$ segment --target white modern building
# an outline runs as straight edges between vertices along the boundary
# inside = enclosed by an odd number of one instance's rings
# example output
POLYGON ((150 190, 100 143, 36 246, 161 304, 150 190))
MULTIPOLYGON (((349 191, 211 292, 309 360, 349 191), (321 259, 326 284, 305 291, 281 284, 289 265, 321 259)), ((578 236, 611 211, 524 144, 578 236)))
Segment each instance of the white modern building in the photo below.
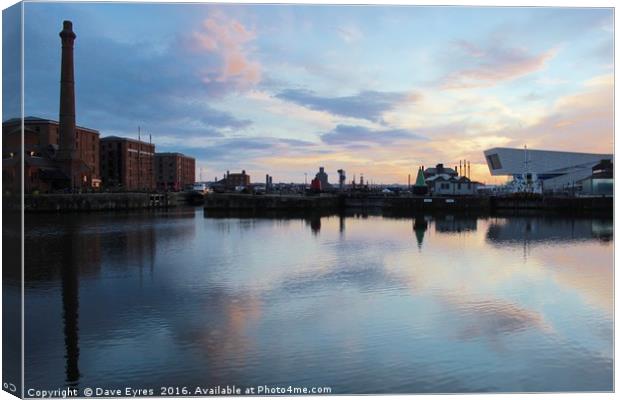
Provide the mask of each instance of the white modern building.
POLYGON ((540 150, 509 148, 494 148, 483 151, 492 176, 513 176, 512 184, 516 191, 529 191, 536 192, 549 191, 580 190, 583 181, 592 177, 593 167, 603 160, 613 160, 613 154, 601 154, 540 150))

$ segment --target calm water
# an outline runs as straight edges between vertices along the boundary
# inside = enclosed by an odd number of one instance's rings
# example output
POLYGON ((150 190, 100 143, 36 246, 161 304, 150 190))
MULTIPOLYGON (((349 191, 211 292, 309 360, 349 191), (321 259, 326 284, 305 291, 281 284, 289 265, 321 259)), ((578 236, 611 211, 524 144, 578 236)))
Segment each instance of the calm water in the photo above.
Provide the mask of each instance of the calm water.
POLYGON ((272 385, 331 386, 334 393, 613 390, 613 221, 581 218, 425 216, 398 218, 359 215, 288 218, 205 217, 201 208, 154 213, 108 213, 73 215, 27 215, 26 233, 26 388, 48 389, 66 385, 85 387, 145 387, 213 385, 272 385))

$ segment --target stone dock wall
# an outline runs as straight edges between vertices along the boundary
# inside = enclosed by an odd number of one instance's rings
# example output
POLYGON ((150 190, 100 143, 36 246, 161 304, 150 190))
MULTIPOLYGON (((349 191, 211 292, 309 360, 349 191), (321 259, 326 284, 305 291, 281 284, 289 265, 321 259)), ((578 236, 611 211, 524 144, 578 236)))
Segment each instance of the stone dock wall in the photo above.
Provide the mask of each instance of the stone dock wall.
POLYGON ((371 194, 358 193, 352 194, 312 196, 292 195, 259 195, 237 194, 210 194, 205 197, 205 210, 306 210, 331 209, 335 210, 350 209, 378 209, 399 212, 441 212, 458 211, 487 212, 497 210, 535 210, 551 213, 585 213, 594 212, 613 215, 613 198, 589 197, 549 197, 527 198, 494 197, 472 196, 433 197, 425 196, 389 196, 378 194, 371 194))
MULTIPOLYGON (((209 210, 289 210, 313 210, 372 209, 391 210, 401 212, 447 211, 537 210, 552 213, 588 213, 593 212, 613 216, 613 197, 540 197, 536 198, 457 196, 449 197, 395 196, 362 193, 344 194, 328 194, 311 196, 266 194, 261 195, 239 194, 234 193, 204 195, 204 209, 209 210)), ((48 212, 145 209, 154 208, 165 208, 185 204, 202 204, 203 196, 198 199, 190 193, 90 193, 88 194, 45 194, 24 196, 25 212, 48 212)), ((7 207, 9 202, 3 199, 3 208, 7 207)), ((12 207, 20 207, 18 203, 12 207)))
POLYGON ((437 197, 405 196, 401 197, 373 195, 365 196, 354 195, 352 196, 344 196, 343 201, 344 207, 349 208, 374 208, 389 209, 407 211, 445 210, 454 209, 460 210, 473 209, 477 210, 489 208, 489 197, 437 197))
POLYGON ((492 209, 503 210, 543 210, 562 213, 597 212, 609 214, 611 216, 613 213, 613 197, 608 196, 604 197, 552 197, 547 196, 539 198, 532 199, 512 197, 494 197, 490 198, 490 205, 492 209))
POLYGON ((341 206, 341 200, 339 196, 313 196, 291 195, 259 195, 237 194, 208 194, 204 200, 204 208, 207 210, 310 210, 330 208, 337 209, 341 206))
POLYGON ((43 212, 86 211, 109 210, 120 210, 141 209, 175 207, 183 199, 176 193, 159 194, 145 193, 89 193, 85 194, 50 194, 28 195, 24 195, 24 204, 26 212, 43 212))

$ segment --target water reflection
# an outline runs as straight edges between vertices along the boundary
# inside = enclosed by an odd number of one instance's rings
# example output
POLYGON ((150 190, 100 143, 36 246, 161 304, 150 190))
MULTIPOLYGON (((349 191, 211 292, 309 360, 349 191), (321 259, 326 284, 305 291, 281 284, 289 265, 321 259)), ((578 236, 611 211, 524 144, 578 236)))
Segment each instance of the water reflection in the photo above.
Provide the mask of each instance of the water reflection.
MULTIPOLYGON (((77 228, 74 221, 70 219, 66 226, 66 229, 60 252, 61 267, 61 282, 63 313, 64 332, 66 352, 66 383, 72 386, 76 386, 80 376, 79 366, 79 265, 84 257, 78 257, 80 256, 76 250, 81 249, 81 251, 90 254, 80 241, 77 228)), ((99 248, 95 242, 93 248, 95 254, 100 255, 99 248)))
POLYGON ((435 218, 435 230, 439 233, 458 233, 472 231, 476 231, 478 216, 465 214, 457 215, 448 215, 450 214, 441 216, 435 218))
POLYGON ((421 249, 425 233, 428 227, 428 224, 424 216, 419 215, 414 218, 413 228, 418 246, 419 249, 421 249))
POLYGON ((47 335, 29 334, 26 338, 27 385, 41 388, 65 383, 76 386, 186 384, 316 384, 332 386, 337 393, 496 391, 612 390, 613 313, 612 257, 613 225, 608 220, 497 216, 410 214, 361 212, 333 213, 204 213, 199 208, 159 214, 137 213, 62 216, 48 215, 28 223, 28 243, 26 323, 30 332, 46 331, 47 335), (527 260, 518 256, 523 241, 531 244, 527 260))
POLYGON ((613 220, 609 219, 563 218, 536 217, 532 216, 517 216, 515 217, 493 219, 489 226, 486 237, 489 242, 495 245, 507 246, 523 243, 543 243, 556 242, 565 243, 583 240, 598 239, 604 241, 610 241, 613 237, 613 220))
POLYGON ((313 234, 317 235, 320 233, 321 227, 321 217, 318 215, 313 215, 307 219, 306 220, 306 221, 309 225, 313 233, 313 234))
MULTIPOLYGON (((2 254, 2 347, 3 351, 2 364, 3 371, 2 376, 3 382, 7 385, 4 389, 16 394, 21 393, 21 380, 22 362, 21 345, 23 336, 21 312, 22 308, 22 268, 21 248, 22 244, 21 219, 20 213, 14 210, 3 208, 2 241, 3 245, 2 254)), ((3 206, 6 206, 7 199, 3 197, 3 206)))

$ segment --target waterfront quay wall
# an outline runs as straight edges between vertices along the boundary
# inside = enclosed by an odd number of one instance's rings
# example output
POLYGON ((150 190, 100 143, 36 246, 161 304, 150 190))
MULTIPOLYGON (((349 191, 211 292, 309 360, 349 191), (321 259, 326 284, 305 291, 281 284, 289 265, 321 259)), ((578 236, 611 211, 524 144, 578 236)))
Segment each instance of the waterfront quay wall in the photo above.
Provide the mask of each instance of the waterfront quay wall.
POLYGON ((525 198, 477 196, 393 196, 369 193, 345 193, 343 194, 327 194, 319 196, 287 195, 214 194, 205 195, 204 210, 253 210, 257 211, 270 210, 312 210, 321 209, 344 210, 348 209, 371 210, 375 209, 380 210, 399 212, 448 212, 452 211, 475 212, 487 212, 496 210, 517 211, 538 211, 548 213, 600 213, 612 216, 613 210, 613 197, 547 197, 525 198))
POLYGON ((39 194, 38 195, 28 194, 24 196, 24 210, 27 212, 47 212, 54 211, 58 212, 71 211, 123 210, 174 207, 181 200, 179 195, 175 193, 97 193, 71 194, 39 194))
POLYGON ((603 213, 612 215, 613 211, 613 197, 609 196, 602 197, 598 196, 594 197, 557 197, 543 196, 545 197, 531 198, 505 197, 490 197, 490 204, 492 210, 541 210, 559 213, 577 213, 590 212, 603 213))
POLYGON ((312 210, 329 208, 332 209, 338 209, 341 204, 340 197, 331 195, 321 196, 285 195, 275 195, 227 194, 208 194, 204 200, 204 206, 205 210, 312 210))
POLYGON ((345 208, 355 207, 365 209, 379 208, 384 210, 405 211, 486 211, 504 210, 509 211, 538 211, 548 213, 574 214, 585 213, 594 213, 612 215, 613 211, 613 197, 571 197, 549 196, 528 197, 448 196, 391 196, 381 197, 376 195, 360 196, 351 196, 345 195, 343 202, 345 208))
POLYGON ((347 208, 354 208, 369 209, 376 208, 406 211, 417 211, 448 210, 452 209, 461 210, 474 209, 472 210, 489 209, 489 197, 470 197, 460 196, 449 197, 409 196, 397 196, 365 195, 353 194, 353 195, 343 195, 343 206, 347 208))

